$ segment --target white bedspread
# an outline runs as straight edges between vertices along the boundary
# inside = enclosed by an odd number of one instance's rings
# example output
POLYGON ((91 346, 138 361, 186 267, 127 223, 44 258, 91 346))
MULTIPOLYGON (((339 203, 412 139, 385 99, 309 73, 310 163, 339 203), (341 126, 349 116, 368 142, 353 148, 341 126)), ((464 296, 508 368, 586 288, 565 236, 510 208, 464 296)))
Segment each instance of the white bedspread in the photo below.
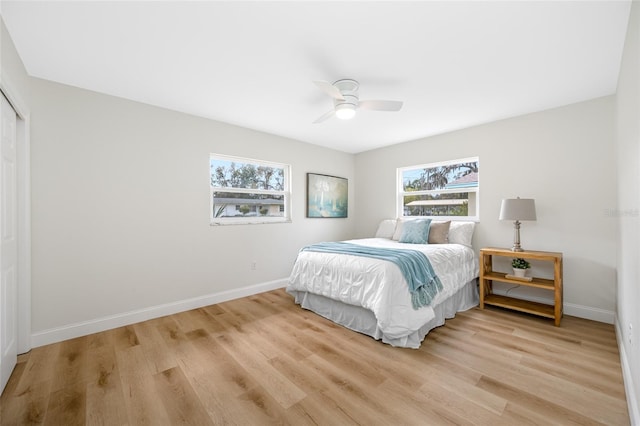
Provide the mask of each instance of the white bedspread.
POLYGON ((444 288, 429 306, 414 311, 408 286, 400 270, 394 263, 372 258, 341 254, 323 253, 308 251, 300 252, 291 273, 287 291, 304 291, 320 295, 349 304, 363 307, 373 312, 383 333, 391 338, 401 338, 414 332, 434 318, 433 306, 437 305, 459 290, 465 284, 478 276, 478 260, 471 248, 458 244, 406 244, 384 238, 367 238, 347 241, 356 244, 379 247, 420 250, 428 257, 444 288))

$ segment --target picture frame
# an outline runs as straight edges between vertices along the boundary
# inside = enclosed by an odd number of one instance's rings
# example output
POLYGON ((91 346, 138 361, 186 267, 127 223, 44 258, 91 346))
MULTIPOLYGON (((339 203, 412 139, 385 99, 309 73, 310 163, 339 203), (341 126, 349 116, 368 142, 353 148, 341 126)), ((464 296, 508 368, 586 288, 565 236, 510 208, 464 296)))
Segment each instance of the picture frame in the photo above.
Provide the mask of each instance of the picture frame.
POLYGON ((348 217, 348 179, 334 176, 314 173, 307 173, 307 218, 344 218, 348 217))

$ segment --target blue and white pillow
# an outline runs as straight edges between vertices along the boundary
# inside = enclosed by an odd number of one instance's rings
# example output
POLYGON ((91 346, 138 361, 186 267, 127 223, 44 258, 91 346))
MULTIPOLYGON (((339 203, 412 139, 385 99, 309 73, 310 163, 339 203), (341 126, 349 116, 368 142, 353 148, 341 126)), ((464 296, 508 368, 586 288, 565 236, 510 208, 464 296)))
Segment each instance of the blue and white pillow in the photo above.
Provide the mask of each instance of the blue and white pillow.
POLYGON ((429 228, 430 230, 431 219, 419 219, 404 222, 401 235, 399 239, 399 243, 422 244, 428 244, 429 228))

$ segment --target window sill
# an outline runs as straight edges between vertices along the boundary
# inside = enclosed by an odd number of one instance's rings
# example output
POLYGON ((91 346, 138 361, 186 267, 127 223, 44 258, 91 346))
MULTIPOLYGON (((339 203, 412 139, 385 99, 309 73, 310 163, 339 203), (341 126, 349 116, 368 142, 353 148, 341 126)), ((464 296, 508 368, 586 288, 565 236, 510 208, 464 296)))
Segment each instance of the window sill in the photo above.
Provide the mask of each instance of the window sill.
POLYGON ((269 224, 286 223, 290 223, 293 221, 289 218, 268 219, 266 218, 256 218, 255 220, 239 219, 231 219, 215 221, 210 221, 210 226, 217 226, 240 225, 250 225, 269 224))

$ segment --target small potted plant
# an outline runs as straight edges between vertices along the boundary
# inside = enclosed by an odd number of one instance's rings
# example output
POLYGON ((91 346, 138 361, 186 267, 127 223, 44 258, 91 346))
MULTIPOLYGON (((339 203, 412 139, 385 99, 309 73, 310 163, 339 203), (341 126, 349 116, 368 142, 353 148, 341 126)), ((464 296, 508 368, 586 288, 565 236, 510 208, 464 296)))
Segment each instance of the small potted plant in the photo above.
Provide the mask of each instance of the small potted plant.
POLYGON ((519 277, 525 277, 526 275, 526 270, 530 268, 530 263, 524 259, 522 258, 514 258, 512 261, 513 273, 514 271, 514 276, 519 277))

